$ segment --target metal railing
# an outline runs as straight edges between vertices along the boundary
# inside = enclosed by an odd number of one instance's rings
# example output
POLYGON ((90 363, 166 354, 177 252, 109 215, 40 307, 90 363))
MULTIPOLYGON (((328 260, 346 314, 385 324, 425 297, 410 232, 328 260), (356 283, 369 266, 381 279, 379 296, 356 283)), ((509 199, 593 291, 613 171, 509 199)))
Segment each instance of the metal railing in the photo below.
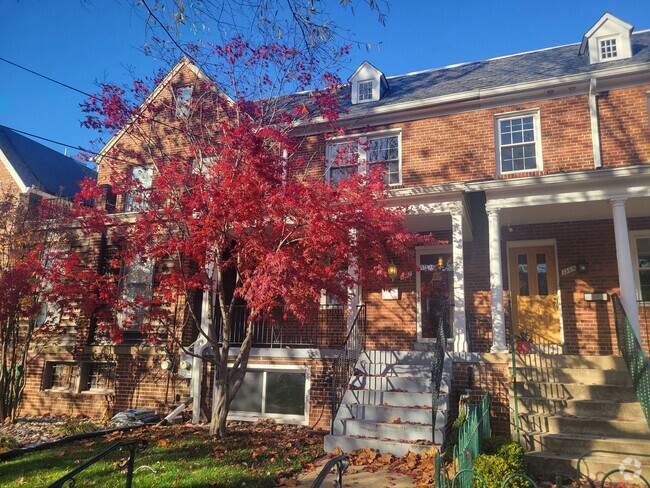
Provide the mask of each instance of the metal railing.
POLYGON ((647 356, 634 332, 618 295, 612 293, 611 297, 613 304, 618 344, 619 350, 624 359, 638 399, 648 423, 650 426, 650 364, 647 356))
POLYGON ((355 371, 355 367, 360 356, 365 351, 366 337, 366 306, 363 304, 358 306, 357 313, 339 354, 335 359, 333 365, 333 371, 326 372, 326 381, 331 383, 331 432, 333 432, 334 424, 337 413, 349 384, 351 378, 355 371))
POLYGON ((327 478, 331 471, 335 471, 336 478, 331 485, 335 488, 343 487, 343 475, 347 470, 350 464, 349 456, 345 455, 340 455, 329 460, 324 466, 315 481, 311 486, 311 488, 320 488, 327 478))
MULTIPOLYGON (((253 334, 252 341, 253 347, 309 347, 339 349, 343 343, 346 329, 346 311, 344 305, 337 304, 335 305, 321 305, 318 313, 311 324, 302 325, 296 320, 287 319, 276 323, 270 323, 262 318, 253 323, 253 334)), ((247 324, 250 312, 245 304, 234 306, 231 318, 230 337, 230 345, 237 346, 242 344, 246 336, 247 324)), ((215 319, 217 337, 221 338, 223 323, 220 314, 215 319)))
POLYGON ((51 488, 63 488, 67 482, 69 486, 75 486, 75 477, 80 473, 99 461, 116 451, 124 452, 128 450, 129 456, 125 462, 116 464, 116 468, 120 471, 126 467, 126 475, 125 488, 131 488, 132 484, 134 470, 134 466, 136 454, 141 452, 147 447, 147 441, 140 439, 116 443, 73 470, 48 486, 51 488))

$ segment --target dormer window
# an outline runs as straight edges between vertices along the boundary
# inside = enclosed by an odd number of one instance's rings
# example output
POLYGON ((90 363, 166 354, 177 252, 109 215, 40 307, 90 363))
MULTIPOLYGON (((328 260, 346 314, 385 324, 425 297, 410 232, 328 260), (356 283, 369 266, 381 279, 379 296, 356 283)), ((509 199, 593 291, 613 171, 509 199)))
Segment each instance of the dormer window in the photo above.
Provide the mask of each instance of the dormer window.
POLYGON ((388 89, 388 84, 385 77, 382 72, 366 61, 365 60, 348 80, 351 86, 351 103, 354 105, 359 103, 363 103, 380 100, 388 89))
POLYGON ((601 60, 606 60, 611 58, 615 58, 618 56, 617 49, 617 42, 616 38, 608 38, 606 39, 600 39, 600 56, 601 60))
POLYGON ((631 36, 633 26, 621 20, 609 13, 605 13, 598 21, 584 36, 580 48, 580 54, 588 53, 588 59, 591 64, 627 59, 632 57, 631 36))
POLYGON ((363 81, 358 83, 358 102, 371 101, 373 98, 373 84, 372 80, 363 81))

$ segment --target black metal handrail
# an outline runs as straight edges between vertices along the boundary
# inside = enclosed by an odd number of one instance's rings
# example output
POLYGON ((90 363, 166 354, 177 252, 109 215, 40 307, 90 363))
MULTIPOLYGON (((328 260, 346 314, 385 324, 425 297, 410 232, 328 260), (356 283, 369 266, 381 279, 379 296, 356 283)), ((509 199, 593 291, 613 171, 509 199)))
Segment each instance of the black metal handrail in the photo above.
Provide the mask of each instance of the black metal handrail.
MULTIPOLYGON (((341 346, 345 331, 346 314, 344 305, 338 304, 330 304, 326 305, 320 305, 318 313, 308 327, 301 326, 296 319, 292 322, 291 318, 275 323, 271 323, 262 317, 253 323, 252 339, 253 347, 325 347, 335 349, 341 346)), ((233 306, 231 318, 230 335, 230 344, 235 347, 242 344, 246 336, 250 311, 245 304, 238 304, 233 306)), ((215 325, 217 337, 221 338, 223 321, 219 313, 215 320, 215 325)))
POLYGON ((432 412, 432 442, 435 443, 435 436, 438 405, 442 380, 444 361, 444 356, 446 348, 445 319, 447 315, 447 311, 445 306, 445 311, 442 313, 438 322, 436 343, 434 347, 431 374, 432 412))
POLYGON ((324 466, 315 481, 311 486, 311 488, 319 488, 322 486, 328 475, 336 467, 336 478, 333 483, 334 488, 343 487, 343 475, 348 469, 350 462, 348 455, 340 455, 329 460, 324 466))
POLYGON ((345 340, 341 351, 334 361, 333 367, 333 371, 327 371, 325 380, 331 383, 331 401, 332 405, 331 420, 331 430, 333 433, 334 422, 339 408, 348 386, 350 379, 354 373, 356 364, 362 352, 365 352, 366 336, 366 306, 363 304, 358 306, 356 315, 345 340))
POLYGON ((75 476, 115 451, 118 450, 122 452, 128 449, 129 456, 126 462, 117 466, 120 471, 126 466, 126 479, 125 488, 131 488, 133 476, 135 459, 136 454, 143 451, 147 445, 147 441, 140 439, 116 443, 62 477, 50 485, 49 488, 63 488, 66 482, 70 482, 69 486, 75 486, 75 476))

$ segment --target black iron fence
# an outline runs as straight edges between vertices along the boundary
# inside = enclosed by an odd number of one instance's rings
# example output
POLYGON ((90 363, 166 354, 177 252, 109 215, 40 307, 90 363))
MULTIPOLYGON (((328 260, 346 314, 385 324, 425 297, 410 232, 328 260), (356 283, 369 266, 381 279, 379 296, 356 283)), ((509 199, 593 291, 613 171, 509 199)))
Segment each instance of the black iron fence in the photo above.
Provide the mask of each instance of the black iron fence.
MULTIPOLYGON (((347 317, 346 306, 339 304, 333 305, 321 305, 317 315, 310 323, 302 324, 297 320, 291 317, 273 322, 263 319, 256 320, 251 323, 253 347, 302 347, 340 349, 343 344, 347 330, 347 317)), ((233 306, 229 333, 230 345, 236 347, 242 344, 246 336, 250 313, 247 307, 243 304, 233 306)), ((221 339, 223 332, 223 321, 220 315, 216 318, 216 329, 217 337, 221 339)))

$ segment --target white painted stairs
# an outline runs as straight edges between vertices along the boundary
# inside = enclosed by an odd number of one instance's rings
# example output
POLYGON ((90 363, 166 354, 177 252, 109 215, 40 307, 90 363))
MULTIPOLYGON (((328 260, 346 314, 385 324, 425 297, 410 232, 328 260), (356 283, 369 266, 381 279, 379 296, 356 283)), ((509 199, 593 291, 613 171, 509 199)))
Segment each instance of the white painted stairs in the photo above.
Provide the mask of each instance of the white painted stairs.
POLYGON ((420 455, 434 446, 443 444, 449 404, 449 395, 451 384, 452 363, 449 357, 445 357, 438 404, 436 408, 437 419, 434 438, 432 423, 431 369, 434 353, 425 351, 389 351, 371 350, 363 353, 357 363, 354 375, 351 379, 334 422, 332 434, 325 437, 325 450, 332 451, 338 446, 345 454, 358 449, 370 448, 401 457, 409 451, 420 455))

